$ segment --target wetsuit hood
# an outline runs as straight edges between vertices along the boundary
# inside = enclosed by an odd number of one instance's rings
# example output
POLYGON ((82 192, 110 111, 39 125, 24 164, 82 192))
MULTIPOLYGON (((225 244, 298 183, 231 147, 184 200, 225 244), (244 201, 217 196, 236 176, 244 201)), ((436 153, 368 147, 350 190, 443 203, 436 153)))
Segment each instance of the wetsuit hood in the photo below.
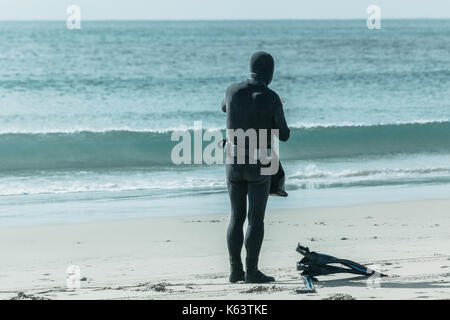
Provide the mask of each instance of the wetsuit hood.
POLYGON ((265 52, 260 51, 253 54, 251 58, 250 68, 251 74, 251 78, 258 80, 262 80, 268 86, 272 80, 274 71, 274 61, 273 57, 269 54, 265 52))

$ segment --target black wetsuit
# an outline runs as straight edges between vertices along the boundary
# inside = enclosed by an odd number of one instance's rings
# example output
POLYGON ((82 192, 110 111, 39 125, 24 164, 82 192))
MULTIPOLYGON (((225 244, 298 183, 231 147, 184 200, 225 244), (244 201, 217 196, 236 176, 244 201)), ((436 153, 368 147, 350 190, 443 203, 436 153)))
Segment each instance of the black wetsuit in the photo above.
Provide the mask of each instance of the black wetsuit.
MULTIPOLYGON (((247 196, 249 201, 248 214, 248 226, 245 238, 245 245, 247 253, 246 260, 247 270, 258 268, 258 259, 264 235, 264 217, 270 188, 271 176, 260 174, 262 163, 250 164, 246 160, 246 164, 226 164, 227 183, 231 204, 231 218, 227 233, 227 241, 232 268, 242 268, 241 252, 244 241, 243 227, 247 214, 247 196)), ((241 129, 246 130, 252 128, 258 132, 258 129, 278 129, 280 141, 287 141, 290 133, 284 115, 283 107, 278 95, 266 86, 272 81, 274 66, 273 58, 268 54, 260 51, 253 55, 251 63, 251 78, 239 83, 231 85, 227 90, 226 96, 222 104, 222 110, 227 113, 227 129, 241 129)), ((270 135, 268 133, 268 147, 271 147, 270 135)))

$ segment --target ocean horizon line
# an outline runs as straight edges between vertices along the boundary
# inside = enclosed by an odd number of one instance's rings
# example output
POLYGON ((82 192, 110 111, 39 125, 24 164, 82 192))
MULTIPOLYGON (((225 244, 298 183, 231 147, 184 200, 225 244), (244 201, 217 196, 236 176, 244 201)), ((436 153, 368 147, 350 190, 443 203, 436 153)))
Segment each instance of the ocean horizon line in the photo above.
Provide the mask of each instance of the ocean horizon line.
MULTIPOLYGON (((293 21, 291 22, 304 21, 306 22, 311 21, 366 21, 366 18, 233 18, 211 19, 203 18, 205 19, 83 19, 82 22, 259 22, 263 21, 268 22, 286 22, 293 21)), ((414 21, 418 20, 433 21, 445 21, 450 20, 450 17, 387 17, 383 17, 383 21, 414 21)), ((4 22, 66 22, 66 19, 0 19, 0 23, 4 22)))

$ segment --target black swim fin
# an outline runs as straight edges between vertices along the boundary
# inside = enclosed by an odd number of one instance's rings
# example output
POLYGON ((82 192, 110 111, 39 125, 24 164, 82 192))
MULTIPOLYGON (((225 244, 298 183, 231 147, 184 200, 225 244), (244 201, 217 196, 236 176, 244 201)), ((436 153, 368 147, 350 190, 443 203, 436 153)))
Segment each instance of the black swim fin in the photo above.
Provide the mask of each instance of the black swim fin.
POLYGON ((313 277, 322 275, 326 275, 338 273, 345 273, 356 274, 366 276, 371 276, 378 273, 382 277, 387 277, 387 275, 383 274, 357 263, 350 260, 337 258, 332 256, 314 252, 310 252, 309 248, 302 246, 298 243, 297 251, 305 257, 297 263, 297 271, 303 271, 302 275, 308 275, 313 277), (336 266, 336 264, 340 264, 345 267, 336 266))

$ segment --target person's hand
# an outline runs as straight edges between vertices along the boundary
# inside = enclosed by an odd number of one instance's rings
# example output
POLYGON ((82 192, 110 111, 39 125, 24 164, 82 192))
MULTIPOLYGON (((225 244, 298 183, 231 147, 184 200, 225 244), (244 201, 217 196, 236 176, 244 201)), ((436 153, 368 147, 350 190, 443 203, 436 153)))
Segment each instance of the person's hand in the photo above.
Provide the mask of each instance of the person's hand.
POLYGON ((284 98, 280 98, 281 103, 283 104, 285 102, 284 98))

